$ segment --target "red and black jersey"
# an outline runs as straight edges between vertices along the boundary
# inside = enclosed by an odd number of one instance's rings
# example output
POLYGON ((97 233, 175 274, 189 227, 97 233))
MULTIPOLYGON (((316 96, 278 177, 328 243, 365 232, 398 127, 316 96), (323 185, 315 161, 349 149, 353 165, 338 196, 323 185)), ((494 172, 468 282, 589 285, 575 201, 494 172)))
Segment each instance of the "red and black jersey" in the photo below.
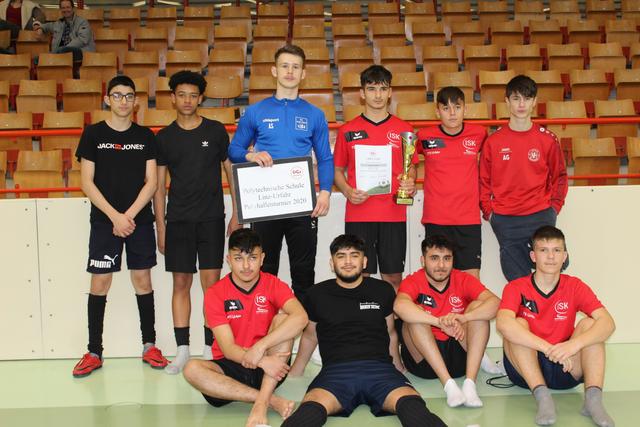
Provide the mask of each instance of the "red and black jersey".
MULTIPOLYGON (((402 142, 400 136, 401 132, 413 132, 412 126, 406 122, 392 115, 377 123, 372 122, 363 115, 362 114, 339 128, 334 153, 334 163, 336 167, 346 168, 347 173, 346 178, 348 185, 354 188, 359 188, 356 181, 355 158, 355 145, 383 146, 388 145, 392 147, 392 171, 391 175, 392 188, 390 194, 371 195, 364 203, 355 205, 348 201, 346 205, 345 222, 406 222, 406 206, 396 204, 393 197, 399 187, 399 180, 395 178, 403 172, 403 165, 402 142)), ((412 160, 415 165, 418 161, 417 152, 412 160)))
POLYGON ((483 214, 486 220, 493 211, 498 214, 519 216, 528 215, 552 207, 558 214, 562 208, 568 189, 568 181, 564 159, 557 136, 545 128, 535 124, 527 131, 521 132, 512 130, 507 126, 501 128, 488 137, 480 157, 480 201, 483 214))
POLYGON ((472 124, 463 124, 461 131, 455 135, 450 135, 444 132, 440 126, 424 128, 418 132, 418 151, 424 155, 424 200, 422 220, 422 224, 455 225, 465 225, 480 224, 479 192, 478 181, 478 156, 487 135, 486 127, 472 124))
MULTIPOLYGON (((213 328, 225 324, 230 325, 236 344, 244 348, 249 348, 262 338, 267 335, 272 319, 288 300, 295 297, 288 285, 269 273, 261 272, 259 280, 250 291, 246 291, 234 284, 230 273, 206 291, 204 299, 205 314, 209 327, 213 328)), ((220 359, 224 357, 216 339, 212 347, 212 352, 214 360, 220 359)))
MULTIPOLYGON (((483 284, 477 279, 469 274, 456 269, 452 270, 448 283, 441 292, 429 284, 425 271, 421 269, 406 277, 401 283, 398 291, 407 294, 413 302, 435 317, 440 317, 450 313, 464 313, 469 304, 478 298, 481 293, 486 290, 483 284)), ((432 326, 432 332, 437 340, 444 341, 450 338, 440 328, 432 326)))
POLYGON ((577 278, 572 276, 561 274, 557 286, 548 294, 544 294, 535 283, 534 274, 512 281, 504 287, 500 309, 512 310, 518 317, 523 318, 528 322, 530 331, 535 335, 545 340, 551 344, 555 344, 566 341, 570 338, 575 328, 576 312, 582 312, 589 316, 595 310, 603 306, 588 285, 577 278))

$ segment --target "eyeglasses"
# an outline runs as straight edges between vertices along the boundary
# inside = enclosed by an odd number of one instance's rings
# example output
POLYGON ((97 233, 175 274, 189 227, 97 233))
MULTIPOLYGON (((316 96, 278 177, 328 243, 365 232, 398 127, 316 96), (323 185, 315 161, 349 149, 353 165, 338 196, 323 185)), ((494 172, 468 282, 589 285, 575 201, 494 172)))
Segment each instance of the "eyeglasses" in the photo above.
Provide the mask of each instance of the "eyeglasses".
POLYGON ((116 101, 120 101, 125 98, 126 102, 133 102, 135 98, 135 94, 131 93, 123 94, 119 92, 114 92, 109 95, 116 101))

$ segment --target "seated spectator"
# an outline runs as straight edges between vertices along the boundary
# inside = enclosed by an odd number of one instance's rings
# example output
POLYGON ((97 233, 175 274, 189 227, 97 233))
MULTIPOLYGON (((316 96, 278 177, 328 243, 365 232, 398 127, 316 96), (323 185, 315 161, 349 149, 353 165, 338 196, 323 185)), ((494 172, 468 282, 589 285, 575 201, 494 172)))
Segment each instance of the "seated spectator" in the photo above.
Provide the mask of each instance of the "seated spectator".
POLYGON ((11 39, 17 38, 18 33, 21 29, 28 30, 33 30, 33 22, 45 20, 45 16, 39 4, 28 0, 2 0, 0 3, 0 30, 11 29, 11 39))
POLYGON ((42 23, 36 20, 32 25, 39 35, 53 33, 53 39, 51 45, 51 51, 54 53, 63 53, 72 52, 74 62, 81 62, 83 57, 82 51, 95 51, 95 45, 91 28, 88 21, 85 18, 75 15, 73 0, 60 0, 59 5, 62 17, 56 21, 48 23, 42 23))

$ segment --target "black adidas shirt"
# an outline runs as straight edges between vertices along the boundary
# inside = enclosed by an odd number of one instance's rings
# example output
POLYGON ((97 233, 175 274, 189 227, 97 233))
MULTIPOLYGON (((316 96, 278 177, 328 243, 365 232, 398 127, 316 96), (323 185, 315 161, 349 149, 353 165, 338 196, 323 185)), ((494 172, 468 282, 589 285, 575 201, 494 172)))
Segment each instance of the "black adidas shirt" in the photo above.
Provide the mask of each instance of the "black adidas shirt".
POLYGON ((168 167, 171 179, 166 219, 172 221, 198 222, 224 218, 224 206, 221 176, 221 163, 227 159, 227 153, 229 142, 229 137, 223 125, 217 121, 202 118, 202 123, 197 128, 190 130, 183 130, 175 121, 157 134, 158 144, 158 165, 168 167))
POLYGON ((325 281, 311 287, 308 292, 305 306, 310 320, 317 323, 316 329, 323 365, 360 360, 371 360, 392 361, 389 351, 390 340, 385 318, 392 314, 395 295, 394 289, 389 283, 366 276, 362 283, 354 289, 345 289, 338 285, 335 279, 325 281))
MULTIPOLYGON (((94 182, 96 186, 112 207, 122 214, 134 203, 145 183, 146 161, 156 159, 156 147, 155 136, 151 130, 134 123, 125 131, 120 132, 111 128, 104 120, 84 129, 75 155, 79 159, 87 159, 95 164, 94 182)), ((150 223, 154 221, 150 201, 138 214, 134 219, 137 224, 150 223)), ((105 214, 92 204, 90 222, 112 223, 105 214)))

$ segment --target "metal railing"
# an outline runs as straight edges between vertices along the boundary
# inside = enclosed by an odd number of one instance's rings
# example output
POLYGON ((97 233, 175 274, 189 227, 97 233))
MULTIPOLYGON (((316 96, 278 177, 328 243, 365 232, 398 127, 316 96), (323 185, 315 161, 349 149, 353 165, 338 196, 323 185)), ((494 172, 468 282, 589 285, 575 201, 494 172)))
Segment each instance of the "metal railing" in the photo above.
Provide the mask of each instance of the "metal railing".
MULTIPOLYGON (((593 125, 604 124, 623 124, 633 123, 640 124, 640 116, 623 117, 583 118, 536 119, 533 119, 534 124, 547 125, 551 124, 558 125, 587 124, 593 125)), ((36 137, 49 136, 80 136, 84 129, 77 128, 75 129, 51 129, 17 130, 0 131, 0 138, 36 137)), ((26 188, 0 189, 0 194, 18 194, 25 193, 36 194, 40 193, 71 192, 81 191, 80 187, 57 187, 55 188, 26 188)), ((640 174, 594 174, 592 175, 569 175, 569 180, 606 179, 619 179, 640 178, 640 174)), ((466 122, 492 127, 506 125, 508 120, 492 120, 466 120, 466 122)), ((439 124, 440 120, 429 120, 425 121, 409 121, 416 129, 439 124)), ((337 130, 343 123, 333 122, 329 124, 329 129, 337 130)), ((225 129, 229 132, 233 132, 237 129, 237 125, 225 125, 225 129)), ((163 127, 151 127, 152 132, 156 133, 163 127)), ((423 183, 423 179, 418 179, 417 184, 423 183)), ((224 188, 229 187, 225 183, 224 188)))

